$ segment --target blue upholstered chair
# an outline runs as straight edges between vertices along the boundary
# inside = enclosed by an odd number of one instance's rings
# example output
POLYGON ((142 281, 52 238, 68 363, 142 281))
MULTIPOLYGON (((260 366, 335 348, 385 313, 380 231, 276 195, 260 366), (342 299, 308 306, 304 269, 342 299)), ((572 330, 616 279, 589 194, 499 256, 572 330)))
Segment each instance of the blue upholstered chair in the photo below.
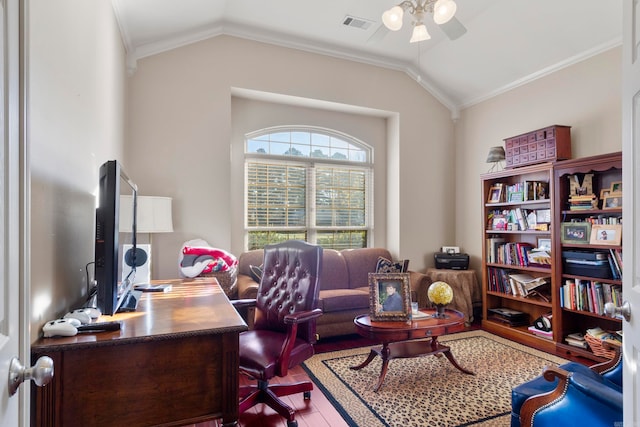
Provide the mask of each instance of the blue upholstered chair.
POLYGON ((609 361, 589 367, 575 362, 566 363, 558 367, 547 367, 541 376, 513 388, 512 397, 511 427, 550 426, 562 425, 567 426, 613 426, 615 422, 622 422, 622 355, 618 348, 614 358, 609 361))

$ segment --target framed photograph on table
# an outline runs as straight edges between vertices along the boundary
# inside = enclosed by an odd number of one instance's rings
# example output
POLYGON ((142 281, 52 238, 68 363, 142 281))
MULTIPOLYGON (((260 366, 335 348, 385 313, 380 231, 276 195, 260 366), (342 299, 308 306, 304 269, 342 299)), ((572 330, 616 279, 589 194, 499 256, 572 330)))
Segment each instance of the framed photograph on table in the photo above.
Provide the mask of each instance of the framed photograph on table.
POLYGON ((372 321, 408 321, 411 317, 410 292, 409 273, 369 273, 368 277, 370 289, 370 316, 372 321))
POLYGON ((568 244, 585 244, 589 243, 591 232, 591 224, 587 222, 562 222, 561 225, 561 242, 568 244))
POLYGON ((592 227, 590 240, 590 244, 605 245, 619 246, 621 244, 621 240, 622 226, 618 224, 614 225, 597 224, 592 227))

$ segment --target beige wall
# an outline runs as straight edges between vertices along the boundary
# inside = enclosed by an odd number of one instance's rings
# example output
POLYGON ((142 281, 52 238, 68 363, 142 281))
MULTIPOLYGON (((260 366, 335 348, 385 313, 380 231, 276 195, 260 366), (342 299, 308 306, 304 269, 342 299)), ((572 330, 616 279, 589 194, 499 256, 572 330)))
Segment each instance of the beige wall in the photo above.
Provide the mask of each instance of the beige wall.
POLYGON ((28 2, 28 46, 26 134, 31 166, 31 257, 31 338, 36 339, 44 322, 61 316, 84 302, 87 286, 84 266, 93 260, 95 201, 99 165, 110 158, 121 158, 124 132, 124 109, 125 76, 124 53, 110 0, 58 0, 33 0, 28 2))
MULTIPOLYGON (((452 171, 454 166, 454 127, 449 111, 404 73, 363 64, 226 36, 221 36, 139 60, 136 72, 129 82, 129 130, 127 136, 128 171, 144 195, 158 195, 174 197, 174 233, 153 235, 153 278, 169 278, 178 275, 177 255, 182 243, 192 238, 203 238, 213 245, 239 254, 242 250, 236 236, 242 235, 240 220, 243 214, 241 206, 231 195, 240 184, 231 170, 231 146, 236 136, 254 130, 254 125, 246 117, 235 123, 232 92, 285 95, 289 103, 331 110, 356 110, 361 114, 385 118, 387 135, 380 152, 384 152, 386 177, 374 191, 382 195, 376 202, 376 212, 385 212, 376 217, 376 243, 389 248, 395 257, 410 258, 412 269, 422 269, 431 262, 433 251, 454 239, 453 196, 450 185, 443 185, 443 170, 452 171)), ((284 123, 304 116, 291 116, 282 107, 284 117, 270 117, 274 125, 284 123)))
POLYGON ((503 139, 554 124, 571 125, 572 153, 574 158, 621 151, 621 48, 616 48, 537 80, 462 111, 461 117, 456 126, 456 202, 456 220, 455 227, 456 243, 463 247, 472 256, 472 265, 479 270, 483 238, 481 205, 486 195, 480 194, 480 174, 488 172, 490 165, 484 163, 490 147, 504 144, 503 139))

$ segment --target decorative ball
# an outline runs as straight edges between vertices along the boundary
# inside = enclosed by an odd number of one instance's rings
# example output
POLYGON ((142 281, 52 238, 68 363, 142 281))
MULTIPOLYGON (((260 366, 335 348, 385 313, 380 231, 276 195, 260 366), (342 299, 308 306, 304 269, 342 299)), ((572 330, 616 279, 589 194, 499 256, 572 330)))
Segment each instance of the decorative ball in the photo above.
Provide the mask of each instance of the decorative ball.
POLYGON ((445 282, 441 281, 436 281, 429 286, 428 291, 428 297, 430 301, 434 304, 439 305, 446 305, 452 302, 453 296, 453 291, 449 284, 445 282))

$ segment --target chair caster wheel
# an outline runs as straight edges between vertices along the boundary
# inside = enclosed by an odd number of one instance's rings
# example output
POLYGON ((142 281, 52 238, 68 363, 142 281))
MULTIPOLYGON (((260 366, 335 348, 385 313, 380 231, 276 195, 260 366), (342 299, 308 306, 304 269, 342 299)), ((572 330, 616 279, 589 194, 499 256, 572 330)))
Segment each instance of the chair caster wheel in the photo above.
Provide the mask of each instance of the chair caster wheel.
POLYGON ((298 424, 296 420, 292 420, 294 421, 287 421, 287 427, 298 427, 298 424))
POLYGON ((311 393, 310 391, 307 391, 303 392, 303 399, 306 400, 310 400, 311 398, 311 393))

